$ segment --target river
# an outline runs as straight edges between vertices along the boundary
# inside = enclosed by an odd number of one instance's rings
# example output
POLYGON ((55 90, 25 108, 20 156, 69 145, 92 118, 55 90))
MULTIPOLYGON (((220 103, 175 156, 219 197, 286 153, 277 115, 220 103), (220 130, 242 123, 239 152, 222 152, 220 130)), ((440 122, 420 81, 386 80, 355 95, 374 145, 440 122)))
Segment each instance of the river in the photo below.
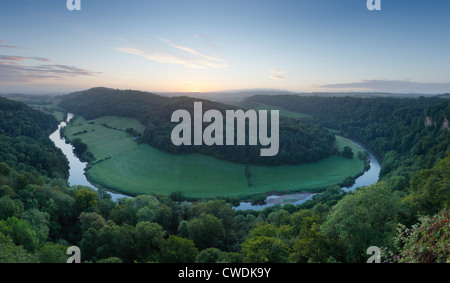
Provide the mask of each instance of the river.
MULTIPOLYGON (((296 193, 298 194, 293 194, 281 196, 268 196, 266 204, 262 205, 253 205, 247 202, 241 204, 235 209, 240 210, 261 210, 267 207, 273 206, 279 204, 291 203, 295 205, 301 204, 307 201, 312 199, 315 194, 311 193, 296 193), (296 199, 296 201, 288 201, 293 199, 296 199)), ((379 175, 381 168, 380 164, 376 157, 373 154, 358 143, 355 142, 361 149, 366 151, 369 153, 369 157, 370 169, 361 176, 357 178, 352 186, 348 187, 343 187, 342 189, 347 192, 353 191, 359 187, 368 186, 376 183, 379 179, 379 175)))
MULTIPOLYGON (((87 179, 85 175, 85 169, 88 164, 79 160, 76 156, 73 151, 73 145, 66 143, 65 137, 62 137, 60 133, 62 128, 63 128, 73 119, 74 115, 70 113, 68 113, 66 121, 61 122, 58 127, 56 131, 48 137, 55 143, 56 147, 60 148, 65 155, 69 162, 69 178, 68 180, 69 186, 80 185, 90 187, 96 190, 99 189, 91 184, 87 179)), ((111 196, 112 200, 117 201, 122 198, 125 198, 129 196, 108 192, 111 196)))
MULTIPOLYGON (((88 181, 85 175, 85 169, 88 164, 79 160, 73 152, 73 146, 67 143, 64 137, 61 136, 60 131, 73 119, 74 115, 70 113, 68 113, 66 121, 60 123, 57 130, 49 136, 50 138, 58 148, 60 148, 67 158, 69 162, 69 178, 68 180, 69 186, 80 185, 90 187, 96 190, 98 189, 88 181)), ((281 196, 269 196, 265 205, 253 205, 250 203, 242 203, 234 209, 239 210, 260 210, 278 204, 286 203, 285 200, 297 199, 295 202, 289 202, 295 205, 303 203, 312 198, 315 194, 307 193, 300 193, 296 194, 281 196)), ((375 156, 369 151, 359 144, 357 144, 360 148, 369 152, 370 169, 361 176, 355 180, 354 186, 342 188, 346 191, 352 191, 359 187, 372 185, 378 181, 381 167, 375 156)), ((108 192, 114 201, 124 198, 129 198, 129 196, 124 195, 111 192, 108 192)))

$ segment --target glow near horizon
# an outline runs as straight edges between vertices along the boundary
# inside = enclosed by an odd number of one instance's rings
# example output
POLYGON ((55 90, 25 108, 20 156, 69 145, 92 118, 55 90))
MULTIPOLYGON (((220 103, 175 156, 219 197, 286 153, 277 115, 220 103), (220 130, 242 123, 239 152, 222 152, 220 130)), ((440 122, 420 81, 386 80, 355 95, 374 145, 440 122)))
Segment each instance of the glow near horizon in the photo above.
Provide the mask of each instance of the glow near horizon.
POLYGON ((237 89, 280 89, 299 92, 320 91, 378 91, 435 93, 450 92, 450 32, 449 1, 401 0, 382 1, 382 11, 368 11, 364 0, 244 0, 210 1, 204 0, 118 1, 94 1, 82 0, 82 11, 68 11, 64 0, 19 0, 2 3, 0 14, 0 26, 5 27, 0 34, 0 92, 66 92, 100 86, 124 89, 135 89, 158 92, 201 92, 237 89))

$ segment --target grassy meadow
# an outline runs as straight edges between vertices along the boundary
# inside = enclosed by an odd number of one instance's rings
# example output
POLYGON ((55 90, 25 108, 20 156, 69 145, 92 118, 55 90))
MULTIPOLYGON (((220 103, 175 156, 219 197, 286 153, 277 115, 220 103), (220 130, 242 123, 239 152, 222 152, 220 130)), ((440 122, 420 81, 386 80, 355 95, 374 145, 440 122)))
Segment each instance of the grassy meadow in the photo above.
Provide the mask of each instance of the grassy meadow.
POLYGON ((160 151, 146 144, 137 144, 129 134, 125 133, 125 129, 131 127, 141 132, 145 127, 136 120, 127 118, 115 117, 104 117, 91 121, 87 121, 81 117, 77 117, 65 130, 65 136, 70 139, 79 138, 88 145, 88 149, 95 157, 98 162, 91 166, 86 175, 93 183, 115 191, 130 195, 144 194, 149 192, 165 194, 182 191, 186 197, 195 198, 212 198, 218 196, 235 196, 244 197, 254 194, 264 193, 270 191, 316 191, 339 183, 349 176, 354 176, 362 172, 364 165, 362 161, 356 158, 359 147, 350 140, 337 136, 337 145, 341 151, 346 144, 353 149, 355 156, 352 160, 334 156, 316 163, 293 166, 270 167, 258 166, 250 166, 252 186, 248 186, 248 180, 245 174, 245 165, 233 163, 198 154, 176 155, 160 151), (109 127, 101 125, 106 123, 109 127))

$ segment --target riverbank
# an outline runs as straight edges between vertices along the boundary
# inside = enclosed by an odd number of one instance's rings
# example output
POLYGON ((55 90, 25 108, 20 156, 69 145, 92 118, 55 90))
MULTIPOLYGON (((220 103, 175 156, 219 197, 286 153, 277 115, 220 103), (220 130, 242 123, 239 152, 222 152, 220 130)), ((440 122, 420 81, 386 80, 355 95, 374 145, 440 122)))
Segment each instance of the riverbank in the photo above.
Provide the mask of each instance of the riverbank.
MULTIPOLYGON (((78 161, 75 166, 71 166, 71 185, 76 184, 85 185, 96 188, 91 183, 113 192, 120 192, 119 196, 124 197, 150 193, 159 193, 168 194, 182 190, 183 194, 190 199, 211 199, 219 196, 244 198, 256 194, 265 194, 269 191, 276 191, 283 195, 288 191, 296 193, 281 198, 274 196, 268 197, 268 204, 294 203, 309 197, 312 193, 321 191, 325 188, 339 184, 349 176, 361 175, 364 165, 362 161, 355 158, 352 160, 334 156, 313 164, 304 164, 297 166, 273 167, 251 167, 253 185, 249 188, 245 174, 245 166, 237 164, 230 164, 207 156, 193 155, 187 156, 168 154, 154 149, 147 145, 136 143, 133 138, 124 132, 119 125, 129 125, 130 121, 123 122, 120 117, 101 118, 101 120, 87 121, 79 117, 66 128, 65 136, 77 133, 84 133, 75 135, 86 143, 97 159, 107 156, 111 157, 101 162, 89 165, 78 161), (117 129, 101 126, 105 123, 110 124, 116 123, 117 129), (89 170, 85 173, 85 166, 89 166, 89 170)), ((340 149, 347 145, 351 146, 356 156, 357 150, 364 150, 350 140, 337 136, 337 143, 340 149)), ((72 149, 66 148, 62 150, 68 156, 73 155, 72 149)), ((66 145, 63 137, 58 136, 62 141, 57 141, 66 145)))
MULTIPOLYGON (((88 163, 80 161, 78 157, 74 153, 74 149, 72 145, 66 142, 66 140, 61 133, 62 129, 67 126, 74 117, 74 115, 70 113, 64 116, 64 121, 61 121, 56 131, 52 133, 49 137, 53 142, 65 155, 69 163, 69 175, 68 182, 69 186, 79 185, 89 187, 93 189, 98 190, 98 188, 91 183, 85 176, 85 170, 88 165, 88 163)), ((120 199, 130 197, 123 194, 108 191, 114 201, 116 201, 120 199)))
MULTIPOLYGON (((261 210, 268 207, 278 205, 291 204, 296 205, 301 204, 311 199, 317 193, 293 193, 291 194, 280 194, 272 195, 268 197, 266 203, 261 205, 254 205, 249 202, 241 202, 239 206, 235 210, 261 210)), ((349 192, 354 190, 360 187, 367 186, 374 184, 379 181, 379 175, 381 168, 380 162, 375 155, 360 144, 357 144, 361 150, 367 151, 369 154, 369 162, 370 168, 362 174, 354 181, 353 185, 347 187, 343 186, 341 187, 344 191, 349 192)))

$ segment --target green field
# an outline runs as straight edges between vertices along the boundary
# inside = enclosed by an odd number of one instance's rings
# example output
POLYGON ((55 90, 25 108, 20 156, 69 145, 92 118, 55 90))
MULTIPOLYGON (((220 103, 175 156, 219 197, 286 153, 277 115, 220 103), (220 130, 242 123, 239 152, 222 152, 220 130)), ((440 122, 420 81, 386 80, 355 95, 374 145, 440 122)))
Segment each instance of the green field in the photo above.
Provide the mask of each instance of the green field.
POLYGON ((52 115, 59 121, 63 121, 64 119, 64 113, 61 111, 53 111, 52 115))
POLYGON ((144 127, 136 120, 128 118, 110 117, 103 117, 90 122, 81 117, 76 117, 64 131, 64 135, 70 140, 77 138, 79 138, 88 145, 88 151, 92 152, 97 161, 109 157, 113 157, 137 147, 137 144, 130 135, 125 132, 126 128, 133 128, 139 131, 143 131, 144 127), (86 133, 75 135, 74 134, 85 131, 86 129, 86 133), (112 128, 107 128, 101 124, 106 124, 112 128))
MULTIPOLYGON (((293 166, 272 167, 250 166, 252 186, 248 187, 248 181, 245 175, 245 165, 233 163, 198 154, 176 155, 160 151, 145 144, 138 144, 123 130, 129 127, 141 130, 145 129, 137 120, 115 117, 103 117, 93 121, 87 121, 78 116, 65 130, 65 135, 70 139, 77 137, 88 145, 88 151, 92 152, 97 160, 107 159, 92 166, 87 173, 88 178, 95 184, 100 185, 111 190, 131 195, 154 193, 169 194, 173 192, 182 191, 185 196, 193 198, 212 198, 218 196, 237 196, 244 197, 254 194, 272 191, 316 191, 339 183, 349 176, 354 176, 362 172, 364 166, 363 162, 355 157, 351 160, 335 156, 326 159, 316 163, 293 166), (106 128, 100 123, 105 123, 117 129, 106 128), (85 130, 86 134, 72 135, 85 130)), ((355 154, 360 150, 357 145, 350 141, 338 136, 336 142, 341 151, 345 145, 351 146, 355 154)))

